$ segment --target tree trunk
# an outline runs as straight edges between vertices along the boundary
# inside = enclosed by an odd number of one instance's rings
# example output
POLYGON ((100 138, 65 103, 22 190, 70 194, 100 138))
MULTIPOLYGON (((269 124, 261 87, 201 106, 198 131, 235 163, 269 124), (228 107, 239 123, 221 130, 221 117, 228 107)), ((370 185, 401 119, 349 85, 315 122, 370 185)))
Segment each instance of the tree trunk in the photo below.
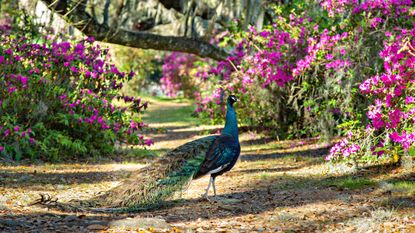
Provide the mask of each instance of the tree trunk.
POLYGON ((223 60, 227 58, 228 54, 223 50, 215 46, 200 39, 196 39, 180 36, 166 36, 138 31, 133 31, 121 28, 114 28, 110 27, 104 23, 99 23, 97 19, 92 17, 85 9, 88 0, 75 1, 71 0, 63 1, 65 0, 41 0, 52 10, 64 17, 63 18, 86 35, 95 37, 96 40, 111 43, 137 48, 163 50, 184 52, 188 53, 192 53, 202 57, 209 57, 216 60, 223 60))

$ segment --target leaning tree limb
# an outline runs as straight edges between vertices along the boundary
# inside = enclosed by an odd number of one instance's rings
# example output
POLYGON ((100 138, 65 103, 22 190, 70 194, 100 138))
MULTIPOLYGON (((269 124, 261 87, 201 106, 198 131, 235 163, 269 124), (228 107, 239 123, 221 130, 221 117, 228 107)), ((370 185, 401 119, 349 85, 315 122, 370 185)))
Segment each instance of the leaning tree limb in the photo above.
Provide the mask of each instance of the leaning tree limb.
POLYGON ((57 13, 61 16, 68 22, 88 36, 92 36, 98 41, 99 41, 137 48, 185 52, 195 54, 202 57, 208 57, 217 60, 225 60, 229 54, 225 51, 215 46, 200 39, 196 39, 184 37, 168 36, 164 36, 148 33, 128 30, 120 28, 112 28, 107 25, 109 24, 99 23, 97 19, 91 16, 85 9, 88 0, 40 0, 47 5, 50 10, 57 13))

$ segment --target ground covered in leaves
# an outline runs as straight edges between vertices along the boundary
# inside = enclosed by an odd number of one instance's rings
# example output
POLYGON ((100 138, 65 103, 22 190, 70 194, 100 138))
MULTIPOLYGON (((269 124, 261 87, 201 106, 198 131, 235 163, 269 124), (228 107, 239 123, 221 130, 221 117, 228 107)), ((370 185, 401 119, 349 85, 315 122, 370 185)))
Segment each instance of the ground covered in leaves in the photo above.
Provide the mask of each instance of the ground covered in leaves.
POLYGON ((218 196, 207 200, 201 199, 208 182, 207 177, 195 181, 175 199, 165 203, 164 207, 153 210, 137 212, 116 212, 110 209, 96 208, 61 208, 61 204, 87 201, 117 186, 134 171, 147 165, 157 156, 188 141, 216 132, 220 126, 207 126, 200 124, 198 120, 187 116, 193 111, 187 102, 153 100, 146 118, 152 128, 151 133, 156 142, 151 151, 125 148, 122 155, 108 159, 90 158, 84 161, 50 164, 25 162, 18 164, 0 159, 0 231, 5 232, 187 232, 415 232, 415 170, 403 170, 383 162, 369 165, 357 170, 349 164, 332 164, 324 162, 323 157, 328 151, 329 145, 314 139, 277 142, 257 133, 247 131, 241 134, 242 153, 239 161, 233 170, 217 179, 218 196), (41 195, 47 205, 37 204, 41 195))

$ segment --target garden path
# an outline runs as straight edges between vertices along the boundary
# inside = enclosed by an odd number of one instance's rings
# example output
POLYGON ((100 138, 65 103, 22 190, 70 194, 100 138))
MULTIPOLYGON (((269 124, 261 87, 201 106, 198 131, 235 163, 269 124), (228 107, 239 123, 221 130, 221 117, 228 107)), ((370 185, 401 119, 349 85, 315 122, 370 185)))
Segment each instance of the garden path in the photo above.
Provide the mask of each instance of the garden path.
POLYGON ((160 232, 351 232, 415 232, 415 171, 404 173, 398 168, 376 164, 356 172, 347 164, 327 164, 322 157, 328 152, 327 145, 314 139, 277 142, 259 133, 245 132, 241 134, 242 153, 239 161, 233 170, 217 179, 218 196, 209 202, 201 198, 208 181, 207 177, 192 182, 179 199, 171 202, 164 208, 150 211, 134 213, 111 213, 53 208, 42 205, 30 205, 42 194, 48 194, 60 203, 65 203, 74 200, 87 200, 116 186, 132 172, 144 166, 151 161, 154 156, 189 141, 217 131, 220 127, 200 124, 198 119, 189 116, 192 111, 190 103, 183 101, 151 100, 149 111, 144 117, 152 129, 151 134, 155 141, 152 151, 134 150, 120 157, 108 159, 89 159, 83 162, 52 164, 11 164, 5 160, 0 163, 0 232, 138 232, 160 232))

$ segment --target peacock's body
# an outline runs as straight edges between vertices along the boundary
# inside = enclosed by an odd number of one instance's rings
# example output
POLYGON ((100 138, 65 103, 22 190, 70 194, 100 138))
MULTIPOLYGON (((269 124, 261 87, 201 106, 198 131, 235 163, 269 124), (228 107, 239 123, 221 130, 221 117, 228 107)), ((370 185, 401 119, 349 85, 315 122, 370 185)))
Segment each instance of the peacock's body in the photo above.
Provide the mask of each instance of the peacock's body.
POLYGON ((227 110, 225 127, 220 135, 209 136, 189 142, 169 152, 153 164, 142 169, 125 183, 115 190, 111 195, 107 197, 112 204, 118 206, 127 206, 150 207, 167 199, 177 192, 182 190, 191 180, 210 174, 211 178, 205 194, 206 198, 212 182, 215 195, 216 191, 214 182, 216 177, 228 171, 235 165, 240 153, 240 148, 236 114, 233 105, 237 100, 235 96, 231 95, 227 101, 227 110))

